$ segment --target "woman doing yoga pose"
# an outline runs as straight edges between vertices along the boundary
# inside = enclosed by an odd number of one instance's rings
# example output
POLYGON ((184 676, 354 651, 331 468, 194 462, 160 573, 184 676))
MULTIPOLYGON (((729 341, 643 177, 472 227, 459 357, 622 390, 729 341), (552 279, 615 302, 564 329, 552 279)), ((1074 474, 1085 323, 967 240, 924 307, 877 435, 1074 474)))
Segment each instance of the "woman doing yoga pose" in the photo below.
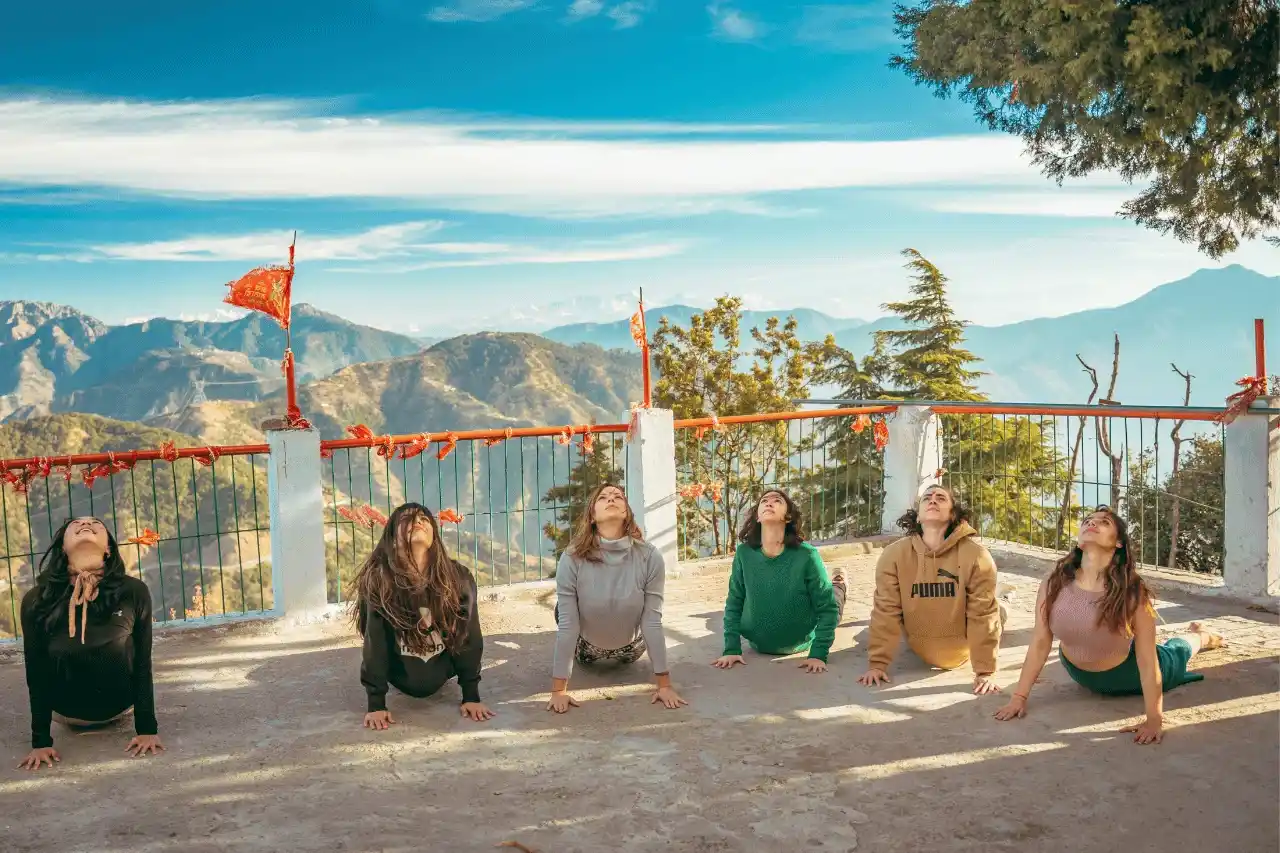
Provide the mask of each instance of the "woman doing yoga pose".
POLYGON ((477 586, 471 571, 451 558, 442 543, 437 520, 425 506, 407 502, 392 512, 380 540, 353 580, 349 594, 357 627, 364 640, 361 679, 369 699, 363 726, 380 731, 395 723, 385 704, 389 685, 417 699, 433 695, 456 676, 462 693, 461 715, 476 722, 490 720, 495 714, 481 702, 479 690, 484 642, 477 610, 477 586))
POLYGON ((36 584, 23 598, 21 608, 25 664, 31 711, 31 750, 20 766, 32 770, 61 760, 51 737, 51 719, 56 718, 70 728, 100 728, 133 712, 135 735, 126 750, 137 757, 162 750, 154 708, 152 665, 152 600, 146 583, 127 574, 116 541, 100 519, 82 516, 65 522, 42 558, 36 584))
POLYGON ((1146 714, 1144 722, 1124 728, 1140 744, 1159 743, 1163 736, 1163 693, 1180 685, 1204 679, 1202 674, 1186 672, 1189 661, 1198 651, 1220 647, 1223 638, 1192 622, 1189 633, 1157 644, 1155 612, 1149 590, 1138 574, 1126 523, 1108 507, 1099 507, 1083 522, 1076 547, 1060 561, 1038 591, 1034 633, 1012 699, 994 714, 997 720, 1007 721, 1025 716, 1030 691, 1046 662, 1056 636, 1060 640, 1059 659, 1070 677, 1085 689, 1104 695, 1143 695, 1146 714))

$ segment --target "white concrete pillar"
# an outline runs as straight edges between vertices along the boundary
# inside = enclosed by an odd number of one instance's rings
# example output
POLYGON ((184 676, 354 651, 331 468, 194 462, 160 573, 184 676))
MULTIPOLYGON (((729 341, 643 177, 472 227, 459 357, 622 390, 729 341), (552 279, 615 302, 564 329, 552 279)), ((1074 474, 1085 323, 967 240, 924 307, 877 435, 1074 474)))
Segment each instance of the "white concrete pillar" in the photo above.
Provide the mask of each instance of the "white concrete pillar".
MULTIPOLYGON (((1280 596, 1280 416, 1251 412, 1240 417, 1225 429, 1225 527, 1224 582, 1229 589, 1244 596, 1280 596)), ((1280 397, 1263 397, 1254 404, 1255 409, 1280 408, 1280 397)))
POLYGON ((656 547, 663 557, 668 569, 673 570, 679 562, 677 544, 677 491, 673 413, 669 409, 640 409, 630 448, 627 489, 629 501, 645 539, 656 547))
POLYGON ((921 405, 904 405, 899 407, 896 414, 888 417, 889 440, 884 452, 884 479, 885 499, 882 515, 882 533, 897 533, 896 520, 913 505, 922 490, 939 481, 936 474, 940 466, 939 418, 930 407, 921 405))
POLYGON ((268 430, 267 436, 270 453, 268 477, 274 612, 289 623, 300 624, 322 619, 328 609, 326 580, 320 445, 319 433, 313 429, 301 430, 268 430))

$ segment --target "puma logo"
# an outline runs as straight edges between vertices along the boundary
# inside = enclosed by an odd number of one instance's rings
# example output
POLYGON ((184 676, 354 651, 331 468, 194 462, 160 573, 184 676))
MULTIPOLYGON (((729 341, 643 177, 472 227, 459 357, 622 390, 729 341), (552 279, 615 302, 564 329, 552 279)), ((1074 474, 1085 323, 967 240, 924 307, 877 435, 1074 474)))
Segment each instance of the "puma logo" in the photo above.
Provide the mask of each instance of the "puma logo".
POLYGON ((958 576, 949 572, 945 570, 939 569, 937 575, 949 578, 954 581, 958 581, 959 580, 958 576))

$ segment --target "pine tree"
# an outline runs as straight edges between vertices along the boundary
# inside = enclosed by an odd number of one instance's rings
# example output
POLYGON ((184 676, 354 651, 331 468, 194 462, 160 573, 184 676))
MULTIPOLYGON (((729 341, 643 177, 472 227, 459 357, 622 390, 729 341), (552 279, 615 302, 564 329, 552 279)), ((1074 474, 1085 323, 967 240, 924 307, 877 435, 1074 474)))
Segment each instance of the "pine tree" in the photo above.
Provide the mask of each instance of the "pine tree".
MULTIPOLYGON (((580 454, 570 471, 566 482, 548 489, 542 499, 554 513, 554 520, 544 525, 543 534, 552 543, 554 557, 557 561, 569 543, 574 526, 586 508, 587 501, 592 490, 604 482, 622 486, 624 482, 625 449, 624 438, 611 435, 597 435, 594 439, 591 451, 580 454)), ((547 576, 555 577, 554 567, 547 576)))
POLYGON ((976 390, 975 381, 985 373, 968 368, 982 360, 963 347, 964 331, 969 324, 957 317, 947 298, 947 279, 937 267, 914 249, 908 248, 901 253, 908 259, 907 268, 912 271, 914 280, 909 290, 913 298, 907 301, 886 303, 882 308, 896 315, 910 325, 908 329, 876 331, 875 336, 876 349, 883 363, 883 352, 893 352, 886 371, 893 390, 888 392, 891 396, 907 399, 950 401, 977 401, 987 399, 976 390))
MULTIPOLYGON (((962 499, 969 504, 983 536, 1047 545, 1056 521, 1054 505, 1058 484, 1066 475, 1049 427, 1040 419, 1010 416, 945 415, 939 425, 942 448, 937 463, 939 475, 957 487, 962 499)), ((913 248, 903 251, 914 279, 910 289, 912 299, 883 306, 903 320, 906 328, 876 332, 873 356, 864 363, 864 375, 879 375, 890 384, 880 397, 908 400, 982 402, 988 398, 973 384, 983 373, 969 367, 981 360, 964 347, 964 330, 969 323, 958 318, 947 299, 947 280, 940 270, 913 248)))

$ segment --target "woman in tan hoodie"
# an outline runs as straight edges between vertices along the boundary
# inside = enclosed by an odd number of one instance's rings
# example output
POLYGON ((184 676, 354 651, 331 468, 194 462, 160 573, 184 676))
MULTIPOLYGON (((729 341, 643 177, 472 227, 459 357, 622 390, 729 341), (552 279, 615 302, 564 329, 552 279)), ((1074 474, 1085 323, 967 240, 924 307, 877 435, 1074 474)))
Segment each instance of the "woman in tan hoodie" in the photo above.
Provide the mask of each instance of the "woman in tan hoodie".
POLYGON ((889 681, 887 671, 898 650, 901 633, 905 630, 909 647, 928 664, 943 669, 956 669, 969 660, 974 670, 973 693, 981 695, 1001 690, 993 679, 1004 618, 996 598, 997 574, 993 559, 985 547, 975 540, 977 532, 968 522, 968 511, 945 486, 930 486, 921 497, 918 509, 909 510, 897 523, 908 535, 887 547, 878 561, 869 644, 869 669, 858 680, 867 687, 889 681))

